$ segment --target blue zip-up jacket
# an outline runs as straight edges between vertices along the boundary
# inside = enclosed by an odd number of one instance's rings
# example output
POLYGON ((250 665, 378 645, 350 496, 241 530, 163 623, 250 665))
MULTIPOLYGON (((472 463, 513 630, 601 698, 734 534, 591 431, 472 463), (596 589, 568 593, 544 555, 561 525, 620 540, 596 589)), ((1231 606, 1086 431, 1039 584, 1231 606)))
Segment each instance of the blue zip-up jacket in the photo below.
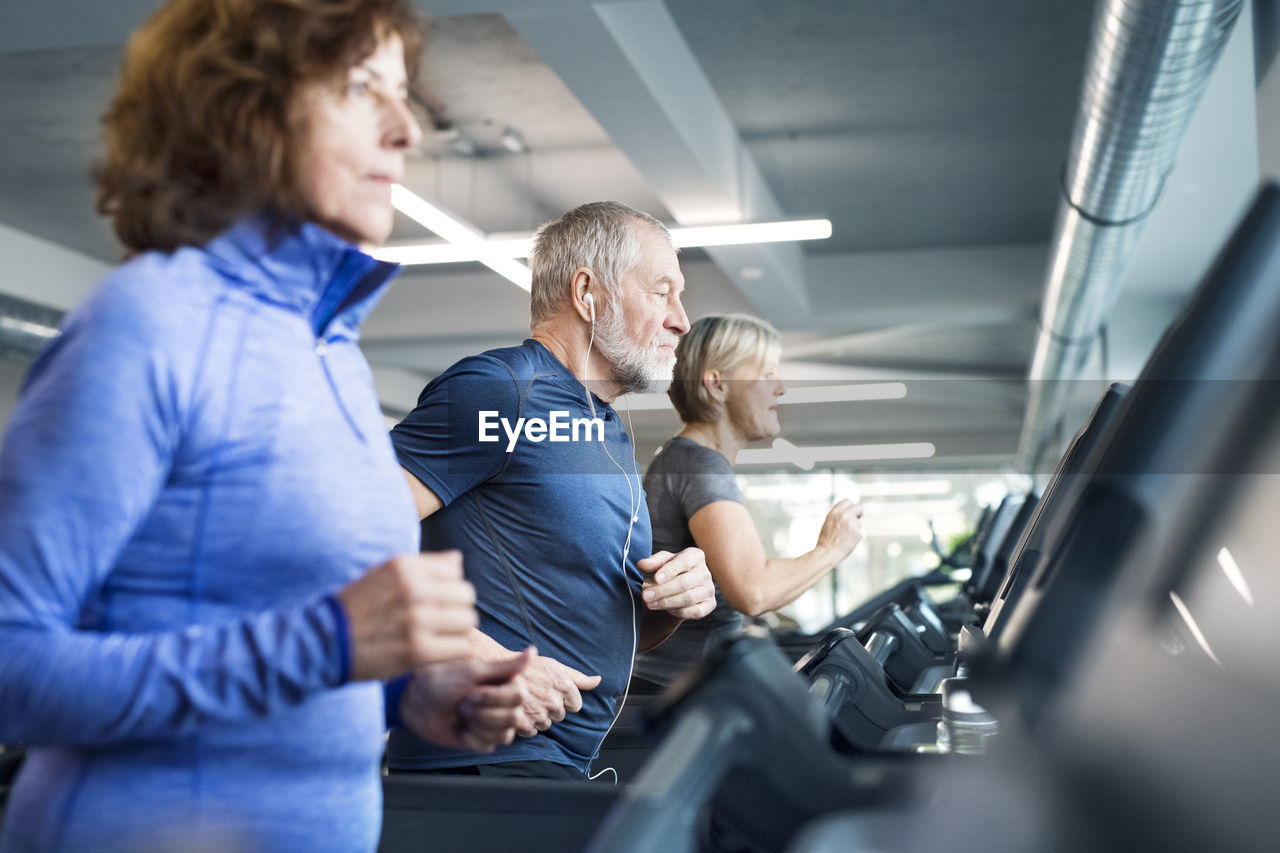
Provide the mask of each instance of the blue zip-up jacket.
POLYGON ((74 312, 31 368, 0 452, 0 742, 25 742, 31 749, 10 798, 0 850, 260 849, 358 852, 376 847, 382 811, 378 766, 385 728, 380 684, 347 683, 346 623, 331 594, 388 557, 417 550, 417 515, 384 426, 367 364, 356 346, 357 327, 395 271, 314 225, 269 244, 253 221, 239 224, 203 248, 142 254, 109 276, 74 312))

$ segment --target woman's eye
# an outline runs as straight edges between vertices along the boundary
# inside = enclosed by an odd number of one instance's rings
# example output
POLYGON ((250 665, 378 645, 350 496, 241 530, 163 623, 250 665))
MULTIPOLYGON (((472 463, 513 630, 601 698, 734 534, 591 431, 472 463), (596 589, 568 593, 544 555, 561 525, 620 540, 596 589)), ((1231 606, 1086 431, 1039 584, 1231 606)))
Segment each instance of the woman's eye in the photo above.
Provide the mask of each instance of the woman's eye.
POLYGON ((368 81, 353 80, 348 84, 348 94, 352 95, 361 96, 367 94, 370 90, 370 85, 368 81))

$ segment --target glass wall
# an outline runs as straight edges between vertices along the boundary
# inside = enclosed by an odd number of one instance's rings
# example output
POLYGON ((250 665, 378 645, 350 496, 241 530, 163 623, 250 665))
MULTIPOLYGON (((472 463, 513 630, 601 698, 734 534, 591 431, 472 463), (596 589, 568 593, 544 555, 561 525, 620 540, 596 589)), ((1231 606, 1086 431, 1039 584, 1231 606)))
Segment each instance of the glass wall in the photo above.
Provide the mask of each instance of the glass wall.
POLYGON ((777 615, 784 620, 793 620, 805 631, 815 632, 875 594, 908 576, 927 572, 940 562, 931 545, 930 522, 945 553, 961 537, 971 532, 983 506, 997 504, 1008 493, 1026 493, 1032 482, 1025 475, 995 471, 884 474, 830 469, 788 472, 738 473, 738 481, 769 557, 793 557, 812 549, 826 514, 837 501, 848 497, 863 504, 863 541, 837 569, 777 615))

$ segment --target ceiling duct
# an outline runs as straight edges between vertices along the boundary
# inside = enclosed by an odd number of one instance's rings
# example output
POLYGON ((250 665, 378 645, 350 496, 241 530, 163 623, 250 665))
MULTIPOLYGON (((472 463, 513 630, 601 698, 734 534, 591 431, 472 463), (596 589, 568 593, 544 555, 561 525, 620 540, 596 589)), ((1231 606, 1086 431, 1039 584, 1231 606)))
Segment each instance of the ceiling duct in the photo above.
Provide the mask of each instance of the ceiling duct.
POLYGON ((11 361, 28 362, 52 337, 56 336, 63 312, 5 294, 0 294, 0 358, 11 361))
POLYGON ((1035 467, 1039 456, 1053 445, 1072 382, 1079 374, 1121 289, 1145 221, 1157 201, 1191 117, 1244 2, 1239 0, 1101 0, 1095 16, 1080 105, 1061 185, 1062 196, 1053 233, 1039 333, 1030 373, 1029 402, 1018 451, 1021 464, 1035 467))

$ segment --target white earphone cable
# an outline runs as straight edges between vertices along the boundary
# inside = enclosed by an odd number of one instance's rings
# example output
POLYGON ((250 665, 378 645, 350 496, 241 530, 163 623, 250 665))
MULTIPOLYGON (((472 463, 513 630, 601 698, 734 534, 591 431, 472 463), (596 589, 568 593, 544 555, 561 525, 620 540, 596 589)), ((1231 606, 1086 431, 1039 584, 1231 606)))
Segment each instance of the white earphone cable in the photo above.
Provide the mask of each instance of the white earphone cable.
MULTIPOLYGON (((624 693, 615 709, 613 720, 598 744, 593 757, 598 756, 601 748, 616 724, 629 696, 630 681, 633 673, 635 656, 638 651, 638 632, 635 597, 630 591, 627 563, 634 525, 638 522, 640 503, 643 499, 643 489, 633 442, 632 447, 634 485, 621 464, 614 458, 605 441, 602 445, 606 455, 624 477, 628 487, 629 520, 620 564, 631 607, 631 624, 633 645, 624 693)), ((597 417, 592 394, 586 383, 586 371, 594 341, 595 327, 595 314, 593 301, 588 300, 591 320, 589 340, 581 371, 587 401, 592 417, 597 417)), ((619 781, 617 771, 611 767, 606 767, 587 778, 594 780, 607 772, 612 772, 615 786, 619 781)), ((628 401, 624 397, 624 405, 627 415, 627 433, 629 438, 634 434, 628 401)))

